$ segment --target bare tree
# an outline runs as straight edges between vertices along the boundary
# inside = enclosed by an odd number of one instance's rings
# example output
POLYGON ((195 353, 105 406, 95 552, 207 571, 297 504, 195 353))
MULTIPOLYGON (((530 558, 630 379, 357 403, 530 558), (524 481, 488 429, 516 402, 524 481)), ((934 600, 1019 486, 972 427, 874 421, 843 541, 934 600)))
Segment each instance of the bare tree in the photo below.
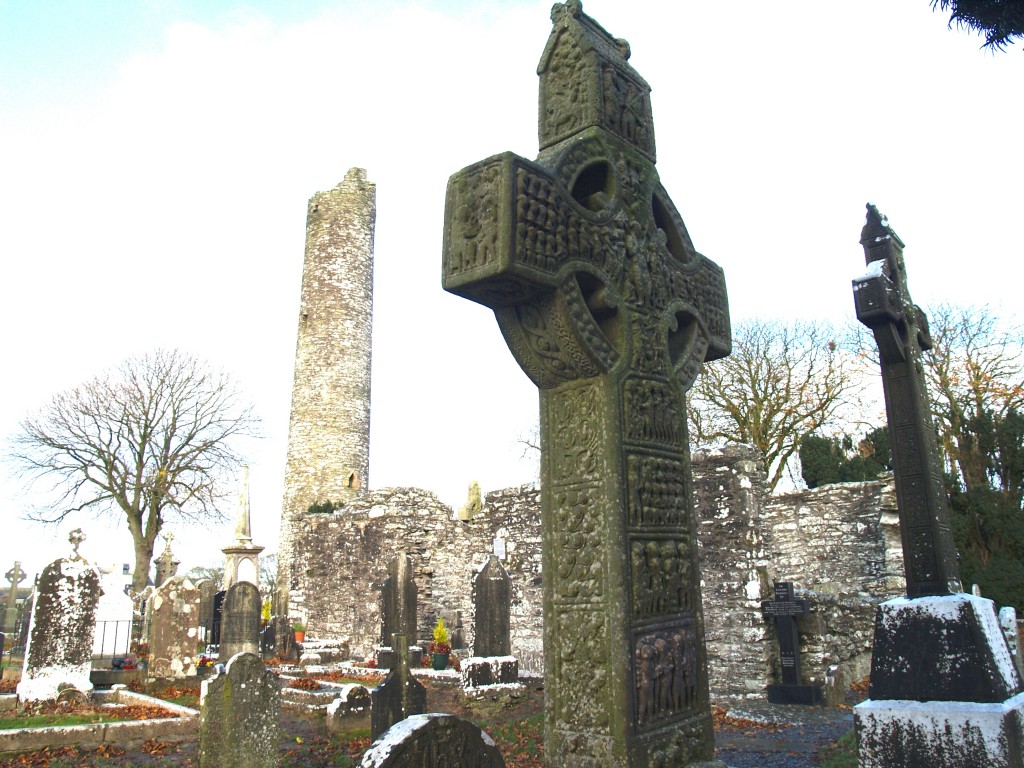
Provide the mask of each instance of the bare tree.
POLYGON ((925 358, 933 416, 948 473, 962 482, 965 490, 989 484, 987 450, 980 442, 984 432, 982 424, 985 419, 1003 420, 1012 410, 1024 413, 1024 329, 1014 323, 1002 320, 987 307, 961 307, 944 304, 932 309, 929 326, 933 347, 925 358))
POLYGON ((130 358, 114 370, 56 396, 36 414, 23 420, 14 441, 11 459, 21 475, 34 483, 46 479, 55 498, 54 505, 34 511, 29 519, 57 524, 72 514, 83 511, 124 516, 134 543, 135 559, 132 587, 137 593, 145 587, 156 540, 167 520, 202 521, 220 519, 221 483, 241 462, 231 446, 232 438, 254 434, 257 420, 250 405, 242 404, 237 389, 227 375, 182 352, 159 350, 143 356, 130 358))
POLYGON ((733 330, 733 351, 729 357, 706 364, 690 391, 688 413, 691 440, 697 443, 721 441, 753 444, 764 454, 770 489, 774 489, 784 476, 786 465, 807 435, 825 430, 835 421, 836 425, 848 428, 861 401, 864 362, 845 337, 850 331, 840 332, 828 324, 820 323, 751 320, 738 324, 733 330), (846 418, 841 417, 848 407, 846 418))

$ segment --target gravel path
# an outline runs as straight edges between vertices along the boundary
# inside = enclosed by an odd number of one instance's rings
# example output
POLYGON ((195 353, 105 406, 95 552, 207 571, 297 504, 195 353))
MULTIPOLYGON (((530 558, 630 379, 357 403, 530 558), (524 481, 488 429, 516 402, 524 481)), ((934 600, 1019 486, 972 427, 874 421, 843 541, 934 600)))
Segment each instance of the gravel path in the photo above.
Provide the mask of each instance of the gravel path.
POLYGON ((723 761, 731 768, 818 768, 817 751, 853 729, 853 712, 849 709, 830 709, 819 707, 774 705, 760 702, 745 702, 727 706, 727 714, 716 734, 716 758, 723 761))

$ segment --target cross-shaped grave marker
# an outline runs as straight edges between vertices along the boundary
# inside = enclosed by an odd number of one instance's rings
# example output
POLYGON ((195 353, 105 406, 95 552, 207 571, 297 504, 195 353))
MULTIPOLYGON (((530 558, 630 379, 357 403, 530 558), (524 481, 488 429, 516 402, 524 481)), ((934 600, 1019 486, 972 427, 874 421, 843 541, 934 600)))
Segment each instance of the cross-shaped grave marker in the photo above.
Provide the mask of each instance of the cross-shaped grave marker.
POLYGON ((540 390, 546 714, 545 750, 549 764, 567 767, 681 765, 710 758, 713 749, 684 395, 705 361, 728 355, 732 343, 723 270, 695 251, 681 218, 657 175, 649 86, 628 63, 629 44, 612 37, 571 0, 552 9, 553 31, 540 61, 540 155, 536 163, 510 153, 495 155, 452 176, 447 191, 443 265, 444 289, 491 307, 515 359, 540 390))
POLYGON ((762 601, 762 610, 765 617, 774 620, 779 644, 782 685, 769 684, 767 694, 769 702, 783 704, 816 704, 821 701, 822 691, 820 685, 801 685, 801 678, 798 629, 796 619, 810 613, 808 600, 795 598, 792 582, 776 582, 774 590, 774 601, 762 601))

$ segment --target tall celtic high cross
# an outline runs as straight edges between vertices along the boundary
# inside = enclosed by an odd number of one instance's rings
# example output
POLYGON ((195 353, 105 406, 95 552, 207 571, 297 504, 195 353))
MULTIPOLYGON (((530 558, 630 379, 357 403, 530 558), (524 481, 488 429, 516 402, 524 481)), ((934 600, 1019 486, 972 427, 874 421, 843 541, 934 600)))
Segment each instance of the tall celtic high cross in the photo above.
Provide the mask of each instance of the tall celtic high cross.
POLYGON ((857 318, 873 331, 879 350, 899 514, 908 597, 951 594, 962 591, 945 492, 921 354, 931 347, 926 315, 911 301, 903 256, 904 244, 873 205, 869 204, 861 239, 869 272, 853 283, 857 318))
POLYGON ((705 361, 728 355, 732 343, 723 270, 695 251, 683 223, 657 175, 649 86, 628 63, 628 43, 611 37, 572 0, 552 9, 553 29, 540 63, 540 154, 536 163, 505 152, 453 174, 447 189, 442 279, 445 289, 492 308, 513 356, 540 390, 546 718, 545 752, 550 766, 587 768, 677 766, 710 758, 713 749, 684 395, 705 361))

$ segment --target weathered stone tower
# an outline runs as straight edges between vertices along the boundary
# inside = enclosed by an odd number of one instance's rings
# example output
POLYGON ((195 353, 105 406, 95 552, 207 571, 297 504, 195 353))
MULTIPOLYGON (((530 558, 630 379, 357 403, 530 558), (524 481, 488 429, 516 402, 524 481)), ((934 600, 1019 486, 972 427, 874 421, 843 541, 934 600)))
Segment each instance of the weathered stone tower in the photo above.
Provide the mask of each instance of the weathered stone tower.
POLYGON ((309 201, 301 295, 278 561, 279 612, 305 621, 302 590, 296 577, 305 571, 303 564, 294 562, 296 522, 315 504, 346 502, 367 486, 369 467, 369 442, 373 255, 375 216, 375 185, 368 181, 364 169, 352 168, 338 186, 329 191, 316 193, 309 201))

